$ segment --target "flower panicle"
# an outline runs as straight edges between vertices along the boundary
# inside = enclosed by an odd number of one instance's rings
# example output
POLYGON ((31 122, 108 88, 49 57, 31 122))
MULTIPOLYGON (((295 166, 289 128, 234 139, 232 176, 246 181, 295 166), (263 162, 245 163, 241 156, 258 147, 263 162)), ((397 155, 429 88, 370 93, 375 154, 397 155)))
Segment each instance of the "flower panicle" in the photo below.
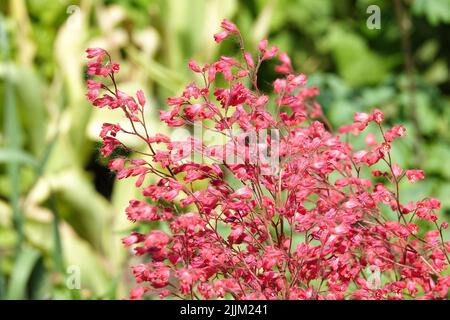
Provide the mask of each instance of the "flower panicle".
POLYGON ((223 56, 216 62, 202 65, 191 59, 187 67, 202 80, 189 83, 181 94, 167 99, 167 107, 159 113, 161 122, 170 127, 199 127, 211 136, 222 137, 209 142, 196 136, 173 138, 157 132, 146 122, 147 100, 142 90, 131 96, 119 90, 116 78, 120 68, 102 48, 87 48, 88 66, 87 97, 94 107, 122 111, 125 122, 105 123, 99 135, 103 141, 102 156, 111 157, 109 167, 119 179, 135 178, 135 187, 141 189, 143 200, 131 199, 125 212, 129 220, 139 224, 158 221, 161 227, 147 233, 133 232, 122 240, 143 262, 131 268, 138 286, 131 291, 130 299, 140 299, 145 295, 158 295, 162 298, 203 299, 225 298, 246 299, 445 299, 450 283, 448 275, 450 242, 445 242, 442 233, 449 225, 438 220, 439 200, 430 197, 402 203, 400 184, 404 178, 415 184, 426 177, 423 170, 401 168, 393 159, 391 152, 395 140, 406 136, 406 130, 401 124, 385 129, 383 112, 377 108, 370 113, 356 112, 352 123, 333 130, 316 99, 319 94, 318 87, 309 87, 306 75, 295 73, 290 57, 264 39, 259 42, 256 55, 246 51, 241 33, 235 24, 225 19, 221 25, 222 31, 213 36, 216 43, 235 35, 241 49, 240 58, 223 56), (274 68, 281 75, 273 82, 271 94, 258 89, 258 70, 265 61, 277 57, 281 63, 274 68), (351 144, 351 136, 366 134, 366 148, 356 151, 351 144), (115 151, 122 148, 132 152, 139 158, 117 157, 115 151), (147 148, 128 143, 130 135, 147 148), (426 222, 432 229, 422 229, 426 222), (372 127, 378 134, 367 132, 372 127))

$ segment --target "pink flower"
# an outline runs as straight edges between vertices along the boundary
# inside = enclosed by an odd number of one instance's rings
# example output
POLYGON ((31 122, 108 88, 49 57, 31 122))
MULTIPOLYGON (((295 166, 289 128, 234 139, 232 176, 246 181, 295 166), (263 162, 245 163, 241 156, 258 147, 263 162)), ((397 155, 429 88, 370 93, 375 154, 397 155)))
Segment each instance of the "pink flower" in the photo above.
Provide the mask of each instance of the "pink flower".
POLYGON ((405 214, 412 212, 415 208, 415 206, 413 202, 411 201, 406 205, 401 207, 402 213, 405 214))
POLYGON ((165 232, 157 230, 152 230, 148 235, 145 240, 145 245, 148 250, 153 251, 159 251, 163 249, 171 240, 171 239, 165 232))
POLYGON ((133 221, 154 221, 159 219, 159 218, 157 214, 157 208, 144 202, 135 200, 131 200, 126 210, 129 219, 133 221))
POLYGON ((402 125, 398 125, 393 127, 389 130, 385 132, 385 139, 389 142, 391 142, 398 137, 404 137, 405 135, 406 130, 402 125))
POLYGON ((231 243, 238 244, 242 243, 245 240, 249 241, 250 237, 246 235, 244 228, 242 226, 236 225, 238 226, 234 226, 229 236, 228 235, 228 239, 231 243))
POLYGON ((259 40, 258 46, 259 50, 263 52, 265 52, 267 48, 268 44, 268 40, 264 39, 260 41, 259 40))
POLYGON ((375 122, 379 124, 383 122, 384 120, 384 116, 382 112, 378 109, 374 109, 372 113, 372 116, 375 122))
POLYGON ((112 137, 108 136, 103 139, 103 146, 101 149, 101 154, 105 157, 109 156, 115 149, 120 143, 119 140, 116 139, 112 137))
POLYGON ((141 234, 136 232, 133 232, 131 235, 123 238, 122 239, 123 244, 127 247, 137 243, 141 242, 145 239, 144 235, 141 234))
POLYGON ((150 136, 147 140, 148 142, 153 143, 170 143, 170 141, 171 141, 169 137, 163 134, 158 133, 154 136, 150 136))
POLYGON ((87 83, 88 92, 87 95, 88 99, 92 102, 96 99, 99 94, 100 89, 102 88, 102 84, 93 80, 88 80, 87 83))
POLYGON ((198 103, 196 104, 190 105, 185 107, 184 111, 188 119, 195 120, 199 119, 198 118, 199 113, 203 110, 203 108, 202 104, 198 103))
POLYGON ((155 263, 153 266, 153 270, 149 275, 149 281, 154 288, 162 288, 166 287, 169 283, 170 273, 170 268, 169 268, 165 265, 161 263, 155 263))
POLYGON ((146 100, 144 93, 142 90, 138 90, 136 94, 138 99, 139 104, 143 107, 145 106, 146 100))
POLYGON ((247 64, 250 68, 254 68, 254 62, 251 54, 247 52, 244 54, 244 58, 247 64))
POLYGON ((133 300, 138 300, 142 299, 142 296, 150 289, 147 287, 135 287, 137 288, 133 288, 130 292, 130 299, 133 300))
POLYGON ((238 29, 237 29, 236 25, 225 19, 224 19, 221 24, 221 27, 227 31, 231 33, 238 33, 238 29))
POLYGON ((105 50, 101 48, 88 48, 87 50, 86 48, 87 58, 89 59, 94 58, 105 55, 105 50))
POLYGON ((424 172, 423 170, 419 170, 415 169, 416 170, 408 170, 406 171, 406 175, 408 179, 411 183, 413 183, 417 181, 421 180, 425 178, 424 172))
POLYGON ((274 46, 269 49, 264 51, 263 60, 266 60, 271 59, 277 55, 278 53, 278 48, 275 46, 274 46))
POLYGON ((188 67, 193 71, 197 73, 203 72, 202 71, 200 67, 197 62, 192 59, 191 59, 188 64, 188 67))
POLYGON ((121 158, 118 158, 111 160, 108 165, 108 166, 111 171, 118 171, 122 170, 124 166, 125 160, 121 158))
POLYGON ((354 116, 355 121, 363 123, 366 122, 370 121, 371 117, 366 113, 364 113, 356 112, 354 116))
POLYGON ((288 74, 292 72, 292 65, 290 57, 284 52, 282 52, 279 56, 279 60, 283 63, 280 65, 275 67, 275 71, 288 74))
POLYGON ((243 199, 249 199, 252 197, 253 191, 249 188, 251 187, 246 186, 244 187, 239 189, 230 196, 235 197, 243 199))
POLYGON ((216 33, 214 36, 214 38, 215 42, 219 43, 228 37, 229 33, 228 31, 224 31, 222 32, 216 33))
POLYGON ((397 165, 399 164, 394 164, 392 168, 392 172, 394 176, 394 177, 398 177, 402 174, 403 170, 397 165))

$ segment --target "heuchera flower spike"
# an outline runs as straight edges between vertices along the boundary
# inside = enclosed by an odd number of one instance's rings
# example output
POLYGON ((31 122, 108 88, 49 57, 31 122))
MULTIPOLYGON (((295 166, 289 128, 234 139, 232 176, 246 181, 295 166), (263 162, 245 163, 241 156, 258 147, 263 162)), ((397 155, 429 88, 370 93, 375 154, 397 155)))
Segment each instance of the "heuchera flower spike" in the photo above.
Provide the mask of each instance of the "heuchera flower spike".
POLYGON ((218 43, 233 34, 239 43, 242 55, 240 61, 227 56, 201 67, 192 59, 187 66, 204 81, 189 83, 181 96, 169 97, 167 110, 160 111, 160 120, 170 127, 197 124, 209 133, 225 137, 222 143, 209 144, 194 137, 174 141, 167 136, 152 131, 146 120, 144 110, 148 107, 143 91, 138 91, 135 98, 120 91, 115 77, 119 69, 105 50, 98 48, 87 49, 88 73, 99 78, 87 82, 87 97, 95 107, 112 109, 123 114, 129 125, 104 123, 100 134, 103 144, 101 151, 105 157, 113 155, 116 148, 125 148, 139 155, 140 159, 113 158, 109 163, 110 169, 117 172, 117 179, 135 178, 145 200, 131 200, 125 211, 130 220, 139 224, 157 220, 161 227, 145 234, 133 232, 122 240, 143 261, 131 269, 139 285, 129 293, 132 300, 151 294, 164 298, 200 299, 229 298, 242 299, 445 299, 450 285, 449 260, 450 243, 443 240, 441 231, 449 226, 438 222, 439 201, 433 197, 402 203, 400 185, 405 176, 412 183, 425 179, 423 170, 404 170, 390 159, 394 139, 405 136, 405 128, 400 125, 384 130, 384 115, 378 108, 371 113, 356 113, 352 124, 333 130, 314 98, 320 93, 317 88, 307 86, 307 76, 293 72, 291 59, 284 52, 279 55, 280 64, 275 69, 283 75, 274 81, 272 94, 260 92, 257 76, 260 65, 278 54, 277 47, 269 47, 267 39, 259 42, 256 61, 245 49, 240 32, 233 23, 224 20, 221 25, 224 30, 213 37, 218 43), (370 125, 380 132, 381 140, 371 134, 366 137, 366 150, 353 150, 350 135, 363 134, 370 125), (259 152, 264 149, 276 158, 279 167, 272 171, 259 152), (125 142, 124 136, 131 136, 143 142, 148 148, 136 150, 125 142), (220 87, 218 77, 226 78, 228 86, 220 87), (265 138, 252 141, 251 132, 265 138), (268 131, 277 131, 278 135, 263 135, 268 131), (377 177, 377 184, 370 181, 371 176, 377 177), (380 163, 376 171, 369 167, 380 163), (150 174, 153 182, 146 179, 150 174))

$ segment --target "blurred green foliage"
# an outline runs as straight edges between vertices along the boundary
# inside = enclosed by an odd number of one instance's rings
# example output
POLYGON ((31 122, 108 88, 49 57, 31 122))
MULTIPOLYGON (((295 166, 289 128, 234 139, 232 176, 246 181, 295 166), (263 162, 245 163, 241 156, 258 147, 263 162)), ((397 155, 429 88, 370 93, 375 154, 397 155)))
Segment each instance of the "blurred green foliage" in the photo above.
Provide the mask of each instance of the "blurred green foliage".
MULTIPOLYGON (((99 157, 97 135, 102 122, 120 121, 115 114, 99 113, 87 104, 84 94, 84 49, 91 46, 106 47, 121 64, 120 87, 131 92, 143 87, 151 100, 152 109, 148 115, 154 132, 167 132, 158 120, 157 110, 169 95, 178 93, 191 76, 185 65, 191 56, 202 63, 211 61, 220 55, 236 53, 236 46, 229 42, 219 47, 211 40, 222 19, 227 18, 239 25, 250 49, 255 49, 258 40, 265 37, 291 55, 296 69, 309 75, 310 83, 318 85, 321 91, 320 101, 335 127, 350 122, 354 112, 379 108, 383 110, 389 124, 404 123, 410 135, 395 146, 395 161, 404 167, 426 169, 427 179, 413 187, 404 183, 402 201, 431 195, 440 198, 443 204, 442 215, 450 215, 450 94, 449 75, 450 49, 450 0, 340 0, 251 0, 247 1, 215 0, 58 0, 2 0, 0 7, 0 298, 36 299, 123 298, 133 283, 129 272, 130 258, 119 239, 134 227, 125 218, 123 211, 129 199, 141 197, 129 181, 114 182, 114 177, 105 169, 105 161, 99 157), (367 29, 367 7, 374 4, 381 8, 381 29, 367 29), (70 265, 80 267, 81 290, 69 290, 66 284, 71 275, 67 270, 70 265)), ((274 76, 271 64, 263 66, 262 86, 267 88, 274 76)))

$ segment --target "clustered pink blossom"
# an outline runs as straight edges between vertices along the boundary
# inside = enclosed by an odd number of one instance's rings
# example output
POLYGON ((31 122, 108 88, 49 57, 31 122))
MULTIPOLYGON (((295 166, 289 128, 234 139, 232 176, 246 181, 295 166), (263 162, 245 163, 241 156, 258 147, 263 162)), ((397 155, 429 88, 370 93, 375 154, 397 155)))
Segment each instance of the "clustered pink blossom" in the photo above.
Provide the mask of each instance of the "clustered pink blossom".
MULTIPOLYGON (((88 49, 88 75, 99 76, 102 81, 88 80, 88 98, 97 108, 121 109, 129 125, 105 123, 100 134, 103 141, 102 154, 108 158, 117 147, 137 152, 139 159, 115 158, 109 161, 110 169, 117 172, 117 179, 136 177, 136 187, 141 188, 144 201, 132 199, 125 211, 129 219, 140 224, 158 222, 159 227, 147 233, 133 232, 122 241, 143 261, 131 269, 139 286, 131 291, 131 299, 139 299, 145 294, 187 299, 445 299, 450 285, 448 273, 450 242, 444 242, 443 231, 449 225, 438 222, 439 201, 431 197, 414 202, 402 203, 399 185, 405 176, 412 184, 425 178, 423 170, 404 170, 391 158, 391 149, 395 140, 405 136, 405 128, 401 125, 384 128, 384 115, 379 109, 369 113, 356 113, 352 124, 333 130, 314 98, 320 93, 316 87, 307 87, 306 75, 294 73, 290 57, 264 40, 260 41, 256 56, 246 51, 241 34, 233 23, 224 20, 221 25, 223 31, 214 36, 216 43, 231 38, 237 39, 242 55, 241 61, 223 55, 217 62, 201 66, 192 59, 187 66, 202 80, 188 84, 180 95, 167 99, 168 108, 160 112, 160 120, 171 127, 200 125, 205 129, 224 136, 227 151, 240 153, 244 161, 238 163, 228 163, 220 145, 208 145, 194 137, 174 142, 168 136, 152 131, 143 113, 148 104, 141 90, 133 97, 119 90, 115 77, 120 68, 104 49, 88 49), (233 130, 237 128, 244 132, 279 131, 278 170, 266 170, 266 163, 250 161, 250 145, 239 144, 233 130), (258 70, 263 62, 277 57, 281 63, 274 68, 282 75, 273 82, 273 94, 265 93, 258 88, 258 70), (379 134, 367 133, 365 150, 354 150, 350 142, 352 135, 362 135, 369 125, 378 130, 379 134), (128 134, 146 143, 147 151, 135 150, 121 141, 128 134), (204 156, 201 161, 195 161, 182 151, 187 146, 204 156), (154 178, 150 184, 146 178, 150 175, 154 178)), ((272 141, 269 136, 258 147, 269 149, 272 141)))

